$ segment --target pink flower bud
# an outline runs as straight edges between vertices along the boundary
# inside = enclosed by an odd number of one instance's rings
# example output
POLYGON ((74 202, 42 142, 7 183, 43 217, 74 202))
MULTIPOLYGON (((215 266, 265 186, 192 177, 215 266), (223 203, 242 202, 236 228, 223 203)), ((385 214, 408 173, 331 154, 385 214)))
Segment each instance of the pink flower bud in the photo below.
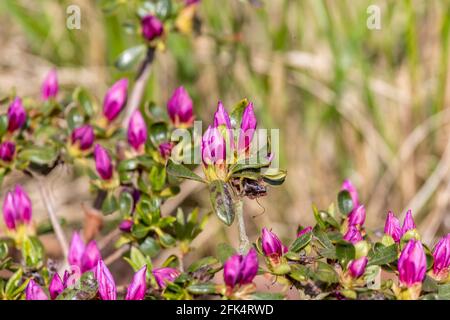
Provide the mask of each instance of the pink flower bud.
POLYGON ((32 215, 32 206, 31 201, 26 192, 22 189, 20 185, 16 185, 14 191, 7 192, 3 205, 3 215, 6 226, 11 230, 14 230, 18 225, 23 223, 28 224, 30 223, 32 215))
POLYGON ((179 86, 173 93, 167 104, 168 114, 172 122, 176 126, 182 125, 185 126, 191 126, 194 119, 193 114, 193 103, 188 93, 184 88, 185 87, 179 86))
POLYGON ((111 158, 109 154, 105 148, 98 144, 96 144, 95 147, 94 151, 94 155, 96 166, 97 171, 100 176, 103 180, 108 180, 112 177, 113 173, 113 167, 111 158))
POLYGON ((173 144, 170 142, 164 142, 159 145, 159 151, 160 155, 165 159, 168 159, 171 155, 172 150, 173 148, 173 144))
POLYGON ((358 194, 355 187, 353 185, 350 180, 347 179, 346 181, 345 179, 341 187, 341 190, 345 190, 348 191, 351 197, 353 204, 353 208, 355 208, 359 206, 358 198, 358 194))
POLYGON ((23 106, 21 98, 17 97, 16 97, 10 105, 8 109, 7 115, 8 121, 8 131, 11 132, 15 131, 15 130, 19 129, 25 124, 27 115, 25 110, 23 106))
POLYGON ((355 226, 351 225, 350 225, 346 233, 343 238, 343 239, 352 243, 353 244, 354 244, 362 240, 363 240, 362 236, 360 232, 355 226))
POLYGON ((101 254, 99 249, 98 248, 95 240, 91 240, 86 246, 81 259, 81 272, 85 273, 84 272, 92 270, 99 263, 97 262, 101 260, 101 254))
POLYGON ((249 103, 244 112, 242 118, 239 137, 238 149, 240 153, 248 149, 253 138, 257 125, 257 120, 253 110, 253 103, 249 103))
POLYGON ((411 210, 408 210, 405 217, 402 228, 402 235, 404 234, 410 230, 416 229, 416 227, 412 214, 411 210))
POLYGON ((55 69, 51 69, 46 76, 42 85, 41 92, 41 96, 44 101, 48 100, 51 98, 55 98, 58 92, 59 88, 58 82, 57 73, 55 69))
POLYGON ((127 98, 128 80, 124 78, 119 80, 113 84, 107 92, 104 99, 103 106, 103 114, 109 121, 113 121, 118 115, 126 104, 127 98))
POLYGON ((310 226, 307 227, 303 229, 298 232, 297 237, 298 238, 312 231, 312 227, 310 226))
POLYGON ((128 129, 128 142, 135 150, 139 150, 142 145, 144 145, 147 139, 147 126, 143 117, 139 110, 135 110, 132 114, 130 118, 128 129))
POLYGON ((58 273, 55 273, 52 278, 49 287, 49 291, 51 299, 53 300, 57 298, 59 294, 61 294, 64 290, 64 286, 62 281, 58 273))
POLYGON ((252 248, 248 253, 247 256, 237 255, 232 256, 225 262, 224 267, 224 281, 227 286, 233 288, 237 285, 243 285, 251 283, 256 275, 258 270, 258 263, 256 251, 252 248))
POLYGON ((225 140, 216 127, 209 126, 202 138, 202 160, 205 165, 216 164, 224 163, 226 158, 226 145, 225 140))
POLYGON ((28 284, 25 291, 26 299, 27 300, 48 300, 48 296, 47 295, 41 287, 32 279, 31 279, 28 284))
POLYGON ((364 256, 360 258, 355 260, 353 260, 351 261, 348 268, 350 276, 354 278, 358 278, 364 274, 368 262, 368 258, 364 256))
POLYGON ((71 136, 72 144, 74 144, 78 143, 78 145, 81 150, 85 150, 89 149, 92 145, 94 141, 95 137, 93 128, 89 125, 84 125, 75 129, 74 129, 71 136))
POLYGON ((231 129, 231 123, 230 118, 228 113, 225 109, 221 101, 220 102, 219 100, 217 109, 214 115, 214 127, 225 126, 227 129, 231 129))
POLYGON ((158 285, 161 289, 165 288, 167 284, 167 282, 173 282, 180 274, 180 272, 176 269, 168 267, 162 267, 164 268, 159 268, 153 269, 153 271, 152 272, 158 285))
POLYGON ((85 245, 78 232, 74 232, 72 236, 68 254, 68 262, 70 265, 77 266, 81 267, 82 261, 81 263, 82 259, 85 249, 85 245))
POLYGON ((125 219, 124 221, 123 219, 119 225, 119 229, 124 232, 128 233, 131 232, 133 224, 133 221, 130 219, 125 219))
POLYGON ((116 300, 117 296, 117 292, 115 282, 113 277, 110 271, 104 263, 103 260, 99 260, 95 272, 95 277, 98 283, 98 290, 101 300, 116 300))
POLYGON ((384 229, 384 233, 387 235, 391 236, 395 242, 399 242, 401 238, 402 234, 402 230, 401 229, 399 220, 395 217, 391 210, 390 212, 389 210, 386 220, 384 229))
POLYGON ((146 15, 141 21, 142 33, 145 39, 149 41, 151 41, 156 38, 162 35, 162 34, 164 30, 163 23, 156 17, 152 15, 146 15))
POLYGON ((421 283, 425 276, 427 266, 425 253, 421 242, 413 239, 411 239, 404 248, 401 253, 398 263, 399 279, 402 284, 408 287, 410 287, 417 283, 421 283))
POLYGON ((145 264, 140 270, 135 273, 131 282, 127 290, 127 293, 125 299, 128 300, 142 300, 144 299, 147 287, 146 282, 146 277, 147 267, 145 264))
POLYGON ((0 144, 0 160, 4 162, 11 162, 14 158, 16 148, 14 143, 9 141, 6 141, 0 144))
POLYGON ((433 252, 434 262, 433 269, 433 273, 436 275, 442 274, 448 272, 450 265, 450 233, 445 236, 441 238, 435 246, 433 252))
POLYGON ((285 247, 275 233, 271 232, 267 228, 263 228, 262 231, 261 241, 262 243, 262 249, 264 253, 265 256, 270 257, 275 257, 279 258, 280 257, 286 252, 287 252, 287 247, 285 247))
POLYGON ((363 225, 365 221, 366 215, 365 207, 363 205, 359 205, 359 206, 352 210, 348 217, 348 222, 350 225, 361 226, 363 225))

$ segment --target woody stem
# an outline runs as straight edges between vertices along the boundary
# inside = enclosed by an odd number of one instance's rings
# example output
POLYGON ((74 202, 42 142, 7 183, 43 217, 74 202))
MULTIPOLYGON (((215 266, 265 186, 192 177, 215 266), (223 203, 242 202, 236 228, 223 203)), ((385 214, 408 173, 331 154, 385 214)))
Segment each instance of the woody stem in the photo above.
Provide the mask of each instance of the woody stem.
POLYGON ((250 249, 251 244, 250 243, 249 239, 246 232, 245 224, 243 212, 243 200, 238 200, 235 204, 235 210, 237 218, 239 234, 239 254, 243 255, 247 253, 250 249))

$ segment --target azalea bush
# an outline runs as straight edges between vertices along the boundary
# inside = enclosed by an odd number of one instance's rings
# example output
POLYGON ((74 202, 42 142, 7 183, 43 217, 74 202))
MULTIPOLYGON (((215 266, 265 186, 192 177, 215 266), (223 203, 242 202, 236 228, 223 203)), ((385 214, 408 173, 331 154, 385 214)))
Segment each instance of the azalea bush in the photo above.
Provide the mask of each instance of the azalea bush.
POLYGON ((311 208, 316 225, 299 227, 289 242, 283 243, 268 224, 257 239, 249 239, 245 226, 245 201, 255 201, 269 192, 268 186, 281 185, 289 175, 277 165, 277 144, 259 130, 254 103, 245 98, 230 107, 224 106, 219 97, 214 117, 200 133, 197 129, 193 101, 181 82, 163 108, 150 101, 142 101, 142 89, 159 51, 165 50, 165 38, 168 33, 192 34, 198 21, 197 7, 200 1, 186 1, 143 1, 140 7, 129 6, 136 13, 131 30, 140 44, 125 50, 117 59, 116 66, 119 70, 134 70, 135 78, 121 78, 111 85, 99 102, 87 88, 78 87, 71 91, 59 89, 57 69, 50 70, 41 84, 41 97, 21 97, 14 91, 0 101, 7 111, 0 116, 0 183, 17 171, 38 182, 40 194, 49 217, 50 226, 44 229, 33 220, 33 204, 26 189, 18 183, 13 189, 2 188, 4 198, 2 206, 5 228, 0 235, 0 298, 6 299, 50 300, 239 299, 285 299, 289 290, 297 290, 302 299, 450 299, 450 233, 431 246, 422 243, 410 210, 401 224, 392 212, 387 213, 383 235, 365 228, 366 210, 353 184, 347 179, 328 208, 311 208), (88 177, 92 201, 89 210, 101 213, 114 221, 113 229, 94 238, 63 226, 54 205, 46 178, 59 166, 70 166, 78 175, 88 177), (182 257, 194 250, 192 242, 203 230, 208 219, 217 219, 227 227, 239 229, 239 248, 220 243, 214 256, 205 256, 187 265, 182 257), (178 209, 174 215, 162 213, 162 207, 182 190, 186 179, 204 185, 210 201, 210 213, 200 215, 198 208, 188 212, 178 209), (135 273, 126 286, 118 286, 110 267, 118 259, 123 259, 135 273), (39 236, 53 232, 64 256, 57 260, 49 259, 39 236), (98 242, 113 238, 115 251, 106 257, 98 242), (268 279, 272 285, 268 290, 257 286, 258 277, 268 279), (154 263, 158 257, 168 255, 164 262, 154 263))

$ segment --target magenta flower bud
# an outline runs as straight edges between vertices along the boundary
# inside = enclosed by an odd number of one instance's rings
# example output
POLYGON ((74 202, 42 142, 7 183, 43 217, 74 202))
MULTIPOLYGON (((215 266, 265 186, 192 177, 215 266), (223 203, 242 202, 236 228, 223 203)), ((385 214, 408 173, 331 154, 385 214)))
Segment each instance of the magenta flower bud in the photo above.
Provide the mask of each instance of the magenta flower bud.
POLYGON ((139 150, 142 145, 144 145, 147 139, 147 126, 143 117, 139 110, 135 110, 132 114, 129 122, 128 131, 128 142, 135 150, 139 150))
POLYGON ((214 115, 214 127, 218 127, 224 125, 227 129, 231 129, 231 123, 229 115, 225 109, 221 101, 219 101, 218 104, 217 109, 214 115))
POLYGON ((119 229, 123 232, 130 233, 133 225, 133 221, 130 219, 124 219, 126 220, 122 220, 119 225, 119 229))
POLYGON ((99 250, 95 240, 91 240, 86 246, 82 256, 81 263, 81 272, 84 273, 84 272, 92 270, 99 263, 97 262, 101 260, 101 255, 100 250, 99 250))
POLYGON ((312 231, 312 227, 310 226, 307 227, 303 229, 298 232, 297 237, 298 238, 312 231))
POLYGON ((188 93, 183 86, 179 86, 173 93, 167 104, 168 114, 173 124, 176 126, 180 125, 189 126, 191 125, 194 119, 193 114, 193 103, 188 93))
POLYGON ((12 192, 8 192, 6 195, 4 200, 2 210, 3 208, 3 215, 4 221, 8 229, 13 230, 16 228, 16 213, 14 201, 14 196, 12 192))
POLYGON ((26 300, 48 300, 48 296, 47 295, 41 287, 32 279, 31 279, 27 285, 25 292, 26 298, 26 300))
POLYGON ((252 248, 245 257, 241 255, 233 255, 225 262, 224 267, 224 281, 227 286, 232 288, 238 285, 242 285, 251 283, 256 275, 258 270, 258 263, 256 251, 252 248))
POLYGON ((116 300, 117 296, 117 292, 115 282, 113 277, 110 271, 104 263, 103 260, 99 260, 97 266, 95 270, 95 277, 98 283, 98 290, 101 300, 116 300))
POLYGON ((401 229, 399 220, 395 217, 391 210, 390 212, 389 210, 386 220, 384 229, 384 233, 387 235, 391 236, 395 242, 399 242, 401 238, 402 234, 402 230, 401 229))
POLYGON ((271 232, 267 228, 263 228, 262 231, 261 241, 262 243, 262 249, 266 257, 281 257, 286 251, 287 253, 287 249, 282 243, 275 233, 271 232))
POLYGON ((200 0, 185 0, 185 5, 188 6, 194 4, 196 4, 200 2, 200 0))
POLYGON ((145 264, 140 270, 135 273, 131 282, 127 290, 127 294, 126 295, 125 300, 142 300, 144 299, 147 287, 146 282, 146 277, 147 267, 145 264))
POLYGON ((360 232, 355 226, 351 225, 350 225, 346 233, 343 238, 343 239, 352 243, 353 244, 354 244, 362 240, 363 240, 362 236, 360 232))
POLYGON ((168 267, 162 267, 164 268, 159 268, 153 269, 153 271, 152 272, 158 285, 161 289, 165 288, 167 284, 167 282, 173 282, 180 274, 180 273, 177 269, 168 267))
POLYGON ((78 143, 78 145, 81 150, 85 150, 89 149, 92 145, 94 141, 95 137, 93 128, 89 125, 84 125, 75 129, 74 129, 71 136, 72 144, 74 144, 78 143))
POLYGON ((55 273, 52 278, 49 287, 49 291, 51 299, 53 300, 57 298, 59 294, 61 294, 64 290, 64 286, 63 282, 58 274, 59 273, 55 273))
POLYGON ((147 41, 151 41, 156 38, 161 36, 164 30, 163 23, 156 17, 152 15, 146 15, 141 21, 142 33, 145 39, 149 40, 147 41))
POLYGON ((405 218, 403 222, 402 231, 402 235, 409 231, 410 230, 416 229, 416 227, 412 214, 411 210, 408 210, 406 214, 405 218))
POLYGON ((32 206, 31 201, 26 192, 22 189, 20 185, 16 185, 14 191, 8 192, 4 199, 3 208, 3 215, 5 223, 9 230, 13 230, 20 224, 24 223, 27 224, 31 221, 32 213, 32 206))
POLYGON ((433 270, 433 274, 438 275, 447 272, 450 266, 450 233, 445 236, 441 238, 435 246, 433 252, 434 261, 433 270))
POLYGON ((0 160, 4 162, 11 162, 14 158, 16 148, 14 143, 9 141, 6 141, 0 144, 0 160))
POLYGON ((425 253, 421 242, 413 239, 411 239, 404 248, 401 253, 398 262, 399 279, 402 284, 409 287, 422 282, 425 276, 427 266, 425 253))
POLYGON ((77 266, 81 266, 82 264, 82 260, 85 249, 85 245, 78 232, 74 232, 72 236, 68 254, 68 262, 70 265, 77 266))
POLYGON ((257 125, 257 120, 253 110, 253 103, 249 103, 244 112, 242 117, 241 128, 240 126, 241 131, 239 137, 239 142, 238 147, 239 151, 243 151, 248 149, 253 138, 257 125))
POLYGON ((160 155, 165 159, 168 159, 171 155, 172 150, 173 148, 173 144, 170 142, 164 142, 159 145, 159 151, 160 155))
POLYGON ((25 124, 27 115, 25 110, 23 106, 21 98, 17 97, 12 101, 12 102, 9 107, 7 112, 8 124, 8 131, 11 132, 15 131, 15 130, 19 129, 25 124))
POLYGON ((44 80, 41 89, 41 96, 44 101, 48 100, 51 98, 55 98, 58 92, 59 88, 58 82, 57 73, 55 69, 53 69, 49 71, 44 80))
POLYGON ((202 138, 202 160, 205 165, 223 163, 226 158, 226 144, 225 140, 216 127, 209 126, 202 138))
POLYGON ((94 155, 96 166, 97 171, 100 176, 103 180, 108 180, 112 177, 113 173, 113 167, 111 158, 109 154, 105 148, 98 144, 96 144, 94 150, 94 155))
POLYGON ((368 258, 365 256, 355 260, 352 260, 349 265, 348 270, 352 278, 358 278, 364 274, 368 262, 368 258))
POLYGON ((359 206, 358 198, 358 194, 355 187, 353 185, 350 180, 346 179, 343 183, 341 187, 341 190, 345 190, 348 191, 351 197, 353 204, 353 208, 355 208, 359 206))
POLYGON ((125 105, 127 100, 128 79, 123 78, 114 83, 109 89, 106 94, 104 99, 103 106, 103 114, 109 121, 113 121, 118 115, 125 105))
POLYGON ((361 226, 363 225, 365 221, 366 215, 365 207, 362 205, 361 205, 352 210, 348 217, 348 221, 350 225, 357 225, 361 226))

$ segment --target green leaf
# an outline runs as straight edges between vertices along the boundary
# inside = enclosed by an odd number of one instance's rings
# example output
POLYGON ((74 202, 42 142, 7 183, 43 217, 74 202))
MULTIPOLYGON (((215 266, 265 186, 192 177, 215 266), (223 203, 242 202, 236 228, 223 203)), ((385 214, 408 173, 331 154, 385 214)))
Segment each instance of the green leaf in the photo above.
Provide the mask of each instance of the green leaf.
POLYGON ((352 210, 354 206, 350 193, 346 190, 341 190, 343 191, 340 191, 337 198, 338 202, 338 206, 340 211, 343 215, 348 215, 352 210))
POLYGON ((250 297, 251 300, 281 300, 285 299, 284 295, 280 293, 264 292, 257 292, 250 295, 250 297))
POLYGON ((306 246, 308 245, 312 238, 312 232, 308 232, 304 234, 296 239, 290 247, 290 249, 289 250, 293 252, 298 252, 306 246))
POLYGON ((38 238, 34 236, 25 237, 22 244, 22 254, 24 258, 26 265, 30 267, 36 267, 41 264, 44 256, 44 249, 41 243, 38 238))
POLYGON ((351 260, 355 259, 355 247, 350 243, 345 241, 341 241, 339 242, 338 242, 335 248, 336 248, 336 257, 340 260, 341 264, 345 267, 351 260))
POLYGON ((139 46, 132 47, 127 49, 120 54, 115 63, 116 68, 122 71, 125 71, 129 69, 137 63, 138 61, 143 59, 145 55, 146 51, 146 46, 144 45, 137 45, 139 46))
POLYGON ((152 258, 156 256, 160 251, 161 248, 157 241, 153 238, 151 237, 147 237, 141 244, 139 248, 140 248, 141 252, 148 256, 152 258))
POLYGON ((216 294, 216 285, 213 283, 199 283, 197 284, 192 284, 187 287, 187 289, 190 293, 198 295, 216 294))
POLYGON ((48 146, 30 146, 23 149, 18 156, 22 160, 27 162, 31 162, 40 165, 48 165, 53 164, 56 159, 57 159, 58 153, 56 148, 48 146))
POLYGON ((176 241, 170 234, 166 233, 162 233, 159 235, 159 239, 162 246, 166 247, 170 247, 175 245, 176 241))
POLYGON ((235 249, 228 244, 224 243, 220 243, 217 247, 217 253, 219 261, 223 263, 230 257, 236 253, 235 249))
POLYGON ((241 123, 244 110, 249 103, 248 99, 244 99, 240 101, 234 106, 230 115, 230 119, 232 128, 240 128, 241 123))
POLYGON ((158 166, 153 166, 150 171, 149 176, 149 180, 152 187, 152 190, 156 191, 160 191, 164 187, 166 179, 166 170, 164 167, 158 166))
POLYGON ((0 241, 0 261, 4 259, 8 256, 8 252, 9 252, 7 243, 4 241, 0 241))
POLYGON ((192 273, 197 271, 200 269, 209 267, 213 269, 215 269, 219 263, 219 260, 212 256, 208 256, 194 262, 189 266, 188 271, 188 272, 192 273))
POLYGON ((12 298, 14 292, 17 287, 19 287, 23 273, 22 269, 19 269, 10 277, 6 284, 5 289, 5 293, 6 297, 11 298, 12 298))
POLYGON ((177 164, 175 163, 171 160, 169 160, 167 166, 167 173, 178 178, 187 179, 198 181, 204 183, 205 181, 199 176, 185 166, 181 164, 177 164))
POLYGON ((137 223, 133 224, 132 230, 131 232, 133 236, 139 239, 141 239, 147 236, 151 229, 152 228, 141 224, 135 224, 137 223))
POLYGON ((324 249, 319 250, 320 254, 325 257, 331 259, 336 259, 336 250, 333 244, 326 233, 320 229, 316 226, 313 230, 313 234, 317 239, 319 243, 323 248, 324 249))
POLYGON ((225 224, 229 226, 233 223, 235 216, 235 205, 232 196, 232 192, 228 184, 220 180, 215 180, 209 184, 210 200, 214 211, 219 219, 225 224))
POLYGON ((83 88, 80 87, 76 88, 73 94, 73 99, 78 102, 86 116, 90 117, 95 114, 94 113, 94 108, 89 93, 83 88))
POLYGON ((104 200, 102 206, 102 212, 104 215, 108 215, 114 213, 119 207, 116 197, 111 193, 110 192, 104 200))
POLYGON ((121 193, 119 199, 119 206, 120 212, 122 216, 126 216, 131 214, 133 209, 134 200, 132 195, 128 192, 125 191, 121 193))
POLYGON ((337 274, 334 268, 328 264, 321 261, 317 262, 317 267, 314 274, 315 278, 320 281, 328 283, 335 283, 339 282, 339 279, 337 274))
POLYGON ((149 136, 150 140, 155 147, 159 146, 160 144, 168 141, 169 140, 168 127, 166 122, 159 121, 161 122, 158 122, 152 123, 149 129, 149 136))
POLYGON ((98 290, 98 284, 93 273, 94 272, 84 272, 79 281, 79 289, 70 287, 66 289, 60 294, 58 296, 55 300, 91 300, 95 298, 97 294, 98 290))
POLYGON ((385 265, 395 261, 397 258, 397 247, 395 244, 390 246, 386 247, 380 244, 376 244, 369 253, 368 258, 368 266, 373 265, 385 265))
POLYGON ((2 114, 4 115, 0 115, 0 137, 1 137, 7 132, 8 124, 8 119, 6 114, 2 114))
POLYGON ((71 108, 69 112, 66 118, 67 118, 67 122, 68 126, 71 131, 76 128, 81 126, 84 122, 84 117, 77 108, 71 108))
POLYGON ((438 286, 438 293, 439 299, 446 300, 450 300, 450 283, 446 283, 448 284, 443 284, 438 286))

